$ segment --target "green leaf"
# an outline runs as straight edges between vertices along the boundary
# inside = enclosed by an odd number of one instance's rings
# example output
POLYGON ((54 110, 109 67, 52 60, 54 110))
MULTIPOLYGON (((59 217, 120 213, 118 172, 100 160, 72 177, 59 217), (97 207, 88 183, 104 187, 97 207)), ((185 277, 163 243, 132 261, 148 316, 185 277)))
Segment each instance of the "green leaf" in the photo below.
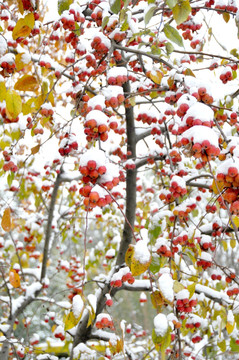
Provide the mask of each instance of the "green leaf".
POLYGON ((226 350, 226 343, 225 339, 222 341, 217 343, 218 346, 222 352, 225 352, 226 350))
POLYGON ((114 0, 111 4, 110 8, 113 13, 118 14, 120 12, 121 6, 121 1, 119 0, 114 0))
POLYGON ((129 27, 128 19, 126 18, 123 23, 121 27, 121 31, 126 31, 129 27))
POLYGON ((63 12, 63 11, 68 10, 70 6, 73 2, 73 0, 58 0, 58 12, 60 16, 63 12))
POLYGON ((10 172, 7 177, 7 181, 9 188, 10 188, 14 179, 14 173, 12 172, 10 172))
POLYGON ((168 42, 167 41, 166 46, 167 55, 169 55, 174 51, 174 47, 173 47, 172 43, 168 42))
POLYGON ((109 21, 109 16, 107 16, 103 18, 102 24, 102 28, 103 30, 109 21))
POLYGON ((147 25, 153 16, 156 8, 158 8, 154 5, 151 5, 146 13, 144 18, 145 22, 145 25, 147 25))
POLYGON ((237 344, 235 339, 231 337, 230 343, 230 347, 232 352, 237 352, 238 354, 239 350, 239 345, 237 344))
POLYGON ((182 38, 177 30, 173 27, 168 24, 166 24, 163 29, 165 34, 167 38, 177 44, 178 46, 183 47, 183 42, 182 38))
POLYGON ((177 0, 166 0, 166 3, 170 9, 172 9, 176 6, 177 2, 177 0))
POLYGON ((157 226, 153 229, 151 229, 149 230, 150 240, 156 240, 159 236, 161 232, 161 227, 159 226, 157 226))
POLYGON ((178 25, 182 23, 187 20, 188 17, 191 12, 191 7, 189 1, 190 0, 181 0, 176 4, 172 10, 173 14, 173 16, 177 24, 178 25))

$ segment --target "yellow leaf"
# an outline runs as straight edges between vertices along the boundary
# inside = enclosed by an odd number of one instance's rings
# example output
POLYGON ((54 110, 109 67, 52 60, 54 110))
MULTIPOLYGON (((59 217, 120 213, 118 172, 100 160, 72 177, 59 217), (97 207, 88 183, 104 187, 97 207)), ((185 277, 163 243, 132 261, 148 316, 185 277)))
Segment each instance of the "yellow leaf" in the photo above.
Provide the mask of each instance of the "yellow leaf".
POLYGON ((23 69, 26 65, 30 63, 31 59, 29 57, 29 61, 27 64, 26 61, 25 57, 23 62, 22 55, 23 57, 24 53, 19 53, 17 54, 16 54, 15 58, 15 62, 17 71, 19 71, 23 69))
POLYGON ((6 87, 4 82, 0 82, 0 101, 1 103, 4 99, 5 101, 6 92, 6 90, 7 92, 6 87))
POLYGON ((153 292, 152 291, 151 296, 150 294, 152 304, 155 309, 160 310, 161 308, 165 303, 165 302, 161 293, 157 290, 153 292))
POLYGON ((132 258, 131 265, 131 271, 133 276, 137 276, 142 274, 149 268, 151 261, 151 257, 150 260, 144 263, 142 263, 133 256, 132 258))
POLYGON ((189 298, 191 298, 195 292, 196 283, 192 283, 194 284, 189 285, 187 288, 189 292, 189 298))
POLYGON ((32 75, 24 75, 17 81, 14 87, 15 90, 26 91, 35 91, 38 89, 39 85, 39 84, 36 78, 32 75))
POLYGON ((20 37, 24 37, 24 38, 30 35, 32 29, 33 29, 35 23, 34 14, 32 13, 30 13, 25 16, 25 17, 18 20, 13 30, 12 35, 13 40, 15 40, 20 37))
POLYGON ((17 0, 19 11, 22 15, 24 12, 24 6, 23 8, 22 0, 17 0))
POLYGON ((36 145, 36 146, 31 148, 31 153, 32 155, 36 154, 39 150, 40 148, 40 144, 36 145))
POLYGON ((9 281, 11 285, 15 288, 21 287, 20 286, 20 278, 19 274, 15 271, 17 270, 12 269, 11 271, 10 269, 9 276, 9 281))
POLYGON ((40 96, 36 98, 30 99, 24 104, 23 105, 22 109, 23 115, 27 115, 27 114, 35 112, 33 111, 38 111, 43 103, 43 98, 40 94, 40 96))
POLYGON ((220 193, 223 190, 224 186, 224 182, 222 181, 217 181, 213 180, 212 187, 213 192, 216 194, 220 193))
POLYGON ((128 248, 125 255, 125 261, 127 266, 130 267, 131 267, 131 259, 134 252, 134 247, 131 243, 128 248))
POLYGON ((173 289, 175 293, 178 293, 180 291, 185 289, 185 288, 180 282, 176 281, 174 281, 173 289))
POLYGON ((8 90, 6 93, 6 110, 7 116, 11 119, 15 119, 21 113, 22 109, 22 101, 20 95, 16 92, 12 90, 8 90))
POLYGON ((163 77, 163 75, 161 71, 157 70, 153 70, 153 71, 149 73, 149 76, 151 80, 155 83, 159 85, 160 84, 163 77))
POLYGON ((3 215, 1 223, 1 225, 4 231, 9 232, 11 229, 12 224, 11 217, 11 212, 10 208, 6 208, 8 209, 5 209, 3 215))
POLYGON ((76 326, 79 320, 80 320, 80 316, 77 320, 75 317, 72 311, 70 311, 66 316, 64 320, 64 325, 65 331, 69 330, 76 326))
POLYGON ((52 92, 50 92, 48 98, 48 99, 50 102, 53 107, 55 102, 54 101, 54 96, 52 92))
POLYGON ((235 227, 239 227, 239 217, 235 215, 233 215, 232 217, 233 223, 237 226, 235 227))
POLYGON ((95 318, 95 314, 93 312, 89 311, 89 318, 88 319, 87 328, 92 324, 95 318))
POLYGON ((230 334, 233 332, 235 325, 235 321, 232 325, 230 322, 227 322, 226 324, 226 328, 229 335, 230 334))

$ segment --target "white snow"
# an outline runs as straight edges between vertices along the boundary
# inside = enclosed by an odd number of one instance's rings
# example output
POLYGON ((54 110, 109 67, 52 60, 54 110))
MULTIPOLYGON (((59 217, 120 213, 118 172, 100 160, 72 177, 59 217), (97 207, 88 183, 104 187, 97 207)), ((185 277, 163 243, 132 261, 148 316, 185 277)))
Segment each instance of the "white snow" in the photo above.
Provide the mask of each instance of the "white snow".
POLYGON ((78 319, 80 316, 82 312, 84 307, 84 303, 80 295, 79 296, 78 294, 74 296, 72 302, 72 310, 75 318, 78 319))
POLYGON ((165 299, 171 302, 173 301, 174 297, 173 284, 173 280, 170 274, 166 273, 163 273, 159 278, 158 282, 158 286, 160 291, 165 299))
POLYGON ((169 323, 168 325, 168 321, 166 315, 159 313, 154 319, 154 326, 156 335, 159 336, 163 337, 166 333, 168 329, 169 323))
POLYGON ((147 246, 147 242, 144 240, 140 240, 135 244, 134 251, 134 258, 140 262, 142 264, 149 262, 151 257, 150 253, 147 246))

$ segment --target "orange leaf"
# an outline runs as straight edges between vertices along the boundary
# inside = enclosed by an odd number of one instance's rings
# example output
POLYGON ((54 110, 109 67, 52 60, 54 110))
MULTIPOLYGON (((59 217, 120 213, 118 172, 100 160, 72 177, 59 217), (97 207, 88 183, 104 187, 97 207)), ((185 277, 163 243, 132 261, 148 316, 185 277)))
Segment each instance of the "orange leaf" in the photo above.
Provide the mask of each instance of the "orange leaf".
POLYGON ((30 75, 24 75, 17 81, 14 87, 15 90, 26 91, 35 91, 38 89, 39 85, 37 80, 34 76, 30 75))
POLYGON ((12 224, 11 217, 11 212, 10 208, 6 208, 8 209, 5 209, 3 215, 1 223, 1 225, 4 231, 9 232, 11 229, 12 224))
POLYGON ((20 278, 19 274, 15 271, 17 270, 12 269, 11 271, 10 269, 9 276, 9 281, 11 285, 15 288, 21 287, 20 286, 20 278))
POLYGON ((18 3, 18 7, 21 14, 25 13, 24 12, 24 8, 22 2, 22 0, 17 0, 18 3))

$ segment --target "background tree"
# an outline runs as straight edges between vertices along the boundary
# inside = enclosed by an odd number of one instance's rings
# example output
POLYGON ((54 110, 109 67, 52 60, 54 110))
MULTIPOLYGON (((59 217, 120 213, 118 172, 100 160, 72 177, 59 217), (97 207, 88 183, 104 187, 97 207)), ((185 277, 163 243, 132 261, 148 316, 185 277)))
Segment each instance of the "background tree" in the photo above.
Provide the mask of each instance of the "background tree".
POLYGON ((96 0, 88 1, 58 0, 58 14, 50 13, 42 1, 30 0, 0 1, 0 120, 1 174, 0 301, 1 359, 102 359, 210 359, 221 358, 236 359, 239 348, 238 249, 239 201, 238 82, 237 77, 239 53, 236 46, 238 22, 237 2, 233 0, 208 1, 170 0, 162 1, 96 0), (144 308, 145 324, 135 320, 144 308), (148 301, 148 307, 139 307, 148 301))

